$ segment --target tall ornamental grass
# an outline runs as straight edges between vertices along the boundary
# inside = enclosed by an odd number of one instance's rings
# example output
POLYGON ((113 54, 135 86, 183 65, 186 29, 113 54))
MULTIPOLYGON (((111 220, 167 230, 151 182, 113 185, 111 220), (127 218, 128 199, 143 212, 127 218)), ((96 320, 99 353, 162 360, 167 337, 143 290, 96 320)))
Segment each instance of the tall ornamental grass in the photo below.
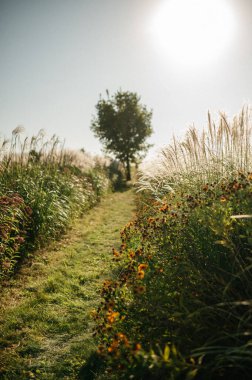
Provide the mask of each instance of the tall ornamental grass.
POLYGON ((218 129, 209 118, 209 133, 204 132, 200 138, 191 129, 183 143, 177 142, 163 150, 162 159, 154 177, 151 173, 145 172, 140 179, 137 207, 137 216, 121 231, 122 247, 112 250, 113 258, 118 264, 117 277, 104 282, 101 294, 103 299, 93 316, 96 322, 95 333, 99 342, 97 352, 111 379, 202 380, 240 379, 250 380, 252 371, 252 189, 250 126, 248 110, 243 110, 230 126, 223 114, 218 129))
POLYGON ((182 187, 186 190, 193 190, 199 186, 208 183, 219 182, 225 179, 231 179, 239 170, 244 171, 252 171, 252 115, 250 107, 244 107, 238 116, 234 117, 230 122, 225 114, 221 113, 217 124, 211 117, 210 113, 208 113, 208 123, 207 128, 200 132, 193 127, 189 128, 184 139, 180 141, 174 137, 173 142, 161 150, 159 156, 155 161, 145 165, 139 173, 139 177, 138 186, 140 190, 150 190, 156 197, 160 197, 168 191, 174 191, 178 188, 182 187))
POLYGON ((18 127, 13 131, 11 141, 5 140, 1 142, 0 149, 0 278, 8 276, 13 270, 16 264, 28 251, 45 245, 51 240, 59 237, 66 229, 74 217, 79 216, 96 203, 109 187, 109 182, 107 175, 106 162, 95 158, 83 152, 74 152, 66 151, 57 137, 53 136, 50 140, 46 140, 43 131, 30 139, 21 137, 22 128, 18 127))

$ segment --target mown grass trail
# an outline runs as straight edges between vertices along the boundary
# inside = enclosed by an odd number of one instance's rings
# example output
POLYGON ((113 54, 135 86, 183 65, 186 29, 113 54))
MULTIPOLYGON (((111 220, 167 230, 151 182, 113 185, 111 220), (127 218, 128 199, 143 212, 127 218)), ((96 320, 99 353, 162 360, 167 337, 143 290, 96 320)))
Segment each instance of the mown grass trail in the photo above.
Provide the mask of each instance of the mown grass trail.
POLYGON ((111 276, 112 263, 111 249, 120 245, 120 229, 132 218, 134 207, 134 194, 132 189, 121 193, 110 194, 83 218, 77 221, 68 235, 60 242, 56 242, 48 249, 38 253, 20 272, 2 292, 1 297, 0 326, 0 378, 5 380, 44 379, 76 379, 80 368, 95 349, 95 344, 92 334, 93 323, 91 313, 96 307, 100 300, 100 289, 104 278, 111 276))

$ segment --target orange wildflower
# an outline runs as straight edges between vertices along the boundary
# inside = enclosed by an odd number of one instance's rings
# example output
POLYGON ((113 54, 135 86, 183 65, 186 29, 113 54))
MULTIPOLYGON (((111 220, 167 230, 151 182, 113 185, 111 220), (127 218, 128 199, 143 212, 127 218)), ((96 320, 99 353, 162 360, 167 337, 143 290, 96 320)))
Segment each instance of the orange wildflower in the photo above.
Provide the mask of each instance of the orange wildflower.
POLYGON ((112 252, 115 257, 119 257, 120 255, 120 253, 114 248, 113 247, 112 252))
POLYGON ((166 212, 169 208, 169 207, 166 203, 162 205, 162 206, 159 210, 163 212, 166 212))
POLYGON ((114 339, 112 342, 111 346, 108 347, 108 352, 110 352, 110 353, 114 351, 118 348, 119 343, 118 341, 114 339))
POLYGON ((134 258, 135 256, 135 255, 134 251, 130 251, 129 256, 130 258, 134 258))
POLYGON ((129 343, 127 338, 125 334, 121 333, 118 333, 117 336, 118 336, 118 340, 121 342, 125 344, 125 346, 129 346, 129 343))
POLYGON ((116 312, 110 309, 107 314, 107 318, 108 322, 112 324, 119 315, 119 312, 116 312))
POLYGON ((148 218, 148 223, 150 224, 155 222, 155 218, 151 217, 148 218))
POLYGON ((142 347, 140 343, 137 343, 135 346, 135 351, 139 351, 142 347))
POLYGON ((141 271, 147 269, 148 265, 149 264, 143 263, 138 266, 138 271, 141 271))
POLYGON ((145 272, 143 270, 139 270, 137 274, 137 278, 139 279, 143 279, 145 275, 145 272))

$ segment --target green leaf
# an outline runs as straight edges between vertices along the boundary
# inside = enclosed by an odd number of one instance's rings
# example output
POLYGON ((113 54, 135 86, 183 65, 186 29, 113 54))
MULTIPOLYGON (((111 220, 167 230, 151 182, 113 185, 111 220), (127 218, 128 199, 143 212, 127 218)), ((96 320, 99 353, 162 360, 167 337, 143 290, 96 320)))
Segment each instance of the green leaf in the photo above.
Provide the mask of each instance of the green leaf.
POLYGON ((198 369, 194 369, 190 371, 189 371, 186 376, 186 380, 190 380, 194 378, 195 378, 196 375, 198 371, 198 369))
POLYGON ((170 347, 167 345, 166 345, 164 350, 163 357, 164 361, 168 361, 169 360, 170 352, 170 347))

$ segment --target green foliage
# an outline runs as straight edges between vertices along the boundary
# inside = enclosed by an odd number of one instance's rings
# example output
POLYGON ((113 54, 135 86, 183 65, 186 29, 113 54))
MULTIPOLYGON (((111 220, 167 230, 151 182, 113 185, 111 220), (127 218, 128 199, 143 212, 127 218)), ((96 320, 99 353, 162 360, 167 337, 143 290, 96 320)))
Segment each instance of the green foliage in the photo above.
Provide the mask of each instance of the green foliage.
POLYGON ((138 182, 139 198, 137 206, 138 212, 136 219, 127 225, 121 233, 122 241, 121 250, 113 252, 114 260, 118 261, 118 274, 116 279, 104 283, 102 291, 103 300, 94 317, 96 321, 96 333, 100 342, 98 352, 110 372, 121 371, 113 378, 152 379, 188 379, 192 378, 209 380, 226 379, 250 379, 252 368, 251 343, 252 319, 251 305, 252 291, 252 267, 251 263, 252 243, 251 236, 252 222, 251 125, 251 114, 247 108, 230 123, 222 113, 218 128, 209 116, 208 130, 198 134, 194 128, 190 129, 182 143, 176 140, 161 152, 161 156, 142 171, 138 182), (171 356, 172 347, 176 354, 171 356))
POLYGON ((130 162, 135 162, 140 156, 140 154, 146 152, 150 145, 146 143, 146 139, 152 134, 151 121, 152 113, 144 106, 140 104, 140 98, 136 93, 119 91, 111 98, 110 97, 106 100, 101 98, 96 105, 97 114, 92 123, 91 128, 96 136, 99 138, 104 145, 106 151, 114 154, 116 158, 126 165, 127 173, 127 179, 130 180, 130 162))
MULTIPOLYGON (((72 229, 62 239, 37 254, 10 283, 11 286, 5 287, 1 290, 0 325, 0 378, 7 380, 26 380, 30 379, 45 380, 66 379, 77 380, 80 369, 87 362, 88 358, 95 350, 92 328, 93 324, 91 313, 98 305, 100 301, 100 288, 102 280, 111 271, 110 246, 120 244, 120 239, 118 233, 118 225, 123 225, 131 216, 134 205, 134 196, 131 190, 126 192, 108 194, 95 209, 89 211, 80 219, 76 220, 72 229)), ((87 373, 80 378, 86 380, 90 378, 87 373)))
POLYGON ((113 159, 107 169, 108 171, 108 176, 110 180, 112 185, 112 189, 115 191, 119 191, 124 189, 126 187, 126 183, 124 177, 124 169, 119 161, 113 159))
POLYGON ((13 193, 7 196, 0 196, 0 272, 4 277, 9 275, 12 272, 17 259, 17 252, 21 253, 23 244, 25 240, 27 228, 29 224, 30 219, 31 209, 25 205, 24 200, 17 194, 13 193))
POLYGON ((121 250, 113 250, 114 260, 118 261, 119 271, 116 279, 104 283, 102 293, 103 301, 94 316, 96 323, 96 333, 100 340, 99 353, 112 371, 120 369, 120 376, 114 378, 157 379, 219 379, 223 378, 234 379, 240 378, 249 379, 252 367, 251 352, 251 332, 252 326, 251 297, 252 291, 251 240, 252 217, 251 213, 252 174, 239 172, 231 182, 224 180, 219 183, 207 184, 193 193, 178 192, 168 193, 162 201, 156 201, 145 192, 139 198, 137 218, 128 224, 121 233, 122 241, 121 250), (171 346, 177 355, 168 360, 171 346))
POLYGON ((29 145, 27 138, 22 144, 18 131, 15 130, 8 150, 4 149, 0 150, 1 163, 0 180, 0 233, 0 278, 8 275, 15 269, 15 264, 31 250, 46 245, 50 241, 59 237, 64 233, 74 217, 79 216, 95 204, 103 196, 110 186, 106 167, 95 163, 83 170, 81 166, 77 166, 69 155, 61 149, 57 150, 58 140, 54 138, 51 145, 32 138, 29 145))

